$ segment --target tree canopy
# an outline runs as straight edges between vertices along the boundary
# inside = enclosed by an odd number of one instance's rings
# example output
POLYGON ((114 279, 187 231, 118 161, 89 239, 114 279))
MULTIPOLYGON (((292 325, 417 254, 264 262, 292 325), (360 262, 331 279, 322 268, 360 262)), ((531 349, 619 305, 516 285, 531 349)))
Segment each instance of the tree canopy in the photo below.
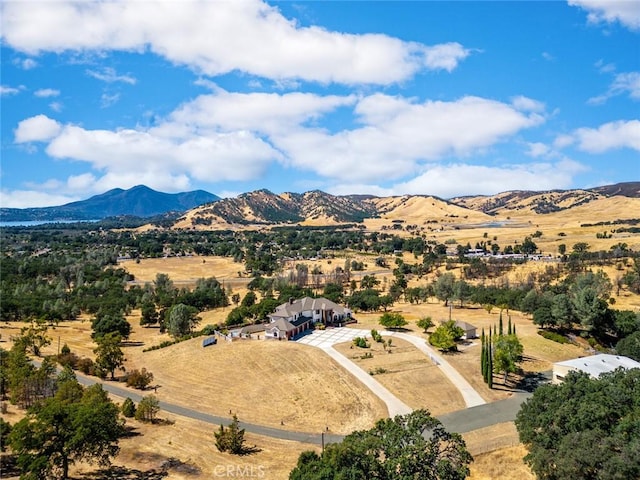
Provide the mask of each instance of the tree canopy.
POLYGON ((469 473, 468 466, 473 459, 466 449, 465 442, 459 434, 447 432, 440 422, 424 410, 417 410, 409 414, 389 419, 382 419, 370 430, 353 432, 340 443, 328 445, 321 455, 310 451, 301 453, 296 467, 290 474, 290 480, 319 480, 330 479, 335 480, 368 479, 393 480, 397 479, 446 480, 464 479, 469 473))
POLYGON ((531 398, 522 405, 515 422, 521 441, 530 450, 525 459, 539 479, 555 480, 574 478, 606 480, 640 478, 640 369, 623 370, 619 369, 614 372, 603 374, 597 379, 592 379, 585 373, 571 372, 560 385, 547 385, 539 387, 531 398))
POLYGON ((17 456, 17 463, 26 478, 68 478, 69 466, 79 461, 96 462, 100 465, 108 465, 111 457, 115 456, 119 450, 118 441, 123 432, 123 426, 118 417, 119 410, 99 384, 84 389, 75 381, 62 382, 55 396, 33 406, 25 418, 14 425, 9 436, 9 444, 17 456))

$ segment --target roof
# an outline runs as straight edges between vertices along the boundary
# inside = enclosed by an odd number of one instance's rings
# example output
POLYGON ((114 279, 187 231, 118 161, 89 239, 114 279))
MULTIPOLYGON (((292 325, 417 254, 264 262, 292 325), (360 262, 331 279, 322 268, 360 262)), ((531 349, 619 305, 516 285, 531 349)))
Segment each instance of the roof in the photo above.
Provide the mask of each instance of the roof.
POLYGON ((555 363, 554 365, 568 367, 588 373, 592 377, 596 378, 604 373, 613 371, 620 367, 627 369, 640 368, 640 363, 630 358, 622 356, 606 354, 598 354, 588 357, 584 357, 555 363))
POLYGON ((278 318, 278 319, 268 325, 266 329, 271 329, 276 328, 281 331, 289 332, 295 330, 296 327, 290 323, 290 322, 283 318, 278 318))
POLYGON ((473 330, 477 330, 477 327, 464 321, 458 320, 455 322, 455 326, 457 326, 461 328, 466 331, 473 330))
POLYGON ((318 298, 304 297, 304 298, 296 300, 279 305, 271 316, 272 317, 280 317, 289 318, 305 311, 321 310, 323 311, 332 310, 336 313, 340 314, 344 314, 345 308, 323 297, 318 298))

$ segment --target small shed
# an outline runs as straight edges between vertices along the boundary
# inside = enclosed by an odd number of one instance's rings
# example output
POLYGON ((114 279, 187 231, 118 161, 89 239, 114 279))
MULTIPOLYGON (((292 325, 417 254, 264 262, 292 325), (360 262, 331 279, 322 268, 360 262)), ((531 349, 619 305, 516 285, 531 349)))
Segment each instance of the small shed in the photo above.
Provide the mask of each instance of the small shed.
POLYGON ((473 326, 473 325, 466 322, 459 320, 455 320, 455 326, 462 328, 464 332, 463 339, 468 340, 475 338, 477 338, 477 327, 473 326))

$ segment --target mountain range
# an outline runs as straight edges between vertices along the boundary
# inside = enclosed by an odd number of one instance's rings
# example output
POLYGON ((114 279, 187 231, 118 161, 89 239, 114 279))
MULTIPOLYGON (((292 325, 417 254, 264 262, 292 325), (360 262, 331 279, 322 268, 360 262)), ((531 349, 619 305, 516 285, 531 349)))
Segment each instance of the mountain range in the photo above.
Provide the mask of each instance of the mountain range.
POLYGON ((156 191, 143 185, 139 185, 126 190, 116 188, 82 201, 73 202, 60 206, 21 209, 11 208, 0 208, 0 221, 39 221, 98 220, 109 217, 127 215, 142 217, 149 217, 170 212, 184 212, 201 205, 219 200, 218 196, 202 190, 171 194, 156 191))
MULTIPOLYGON (((115 189, 88 199, 56 207, 18 209, 0 208, 0 221, 94 220, 123 215, 146 217, 173 212, 182 213, 173 227, 207 229, 237 226, 291 224, 314 225, 334 225, 380 220, 416 223, 450 221, 461 219, 468 223, 490 221, 496 216, 508 218, 531 214, 544 215, 565 211, 590 204, 594 212, 605 209, 605 204, 595 208, 606 199, 625 197, 640 200, 640 182, 626 182, 587 189, 557 190, 540 192, 530 191, 512 191, 486 196, 465 196, 447 200, 427 195, 408 195, 392 197, 378 197, 370 195, 350 195, 336 196, 317 190, 301 193, 288 193, 276 194, 265 189, 245 193, 233 198, 224 199, 202 190, 173 194, 158 192, 145 186, 137 186, 127 190, 115 189)), ((632 217, 636 212, 629 212, 632 217)))

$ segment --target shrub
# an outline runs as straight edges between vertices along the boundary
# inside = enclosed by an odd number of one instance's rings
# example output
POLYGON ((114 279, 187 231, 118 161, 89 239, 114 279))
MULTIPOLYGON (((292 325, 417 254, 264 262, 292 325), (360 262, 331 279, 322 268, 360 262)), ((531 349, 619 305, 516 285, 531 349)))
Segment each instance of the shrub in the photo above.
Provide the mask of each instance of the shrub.
POLYGON ((383 343, 384 341, 382 337, 378 331, 374 329, 371 330, 371 335, 374 341, 378 343, 383 343))
POLYGON ((353 339, 353 343, 356 347, 363 348, 368 348, 369 346, 365 338, 361 337, 356 337, 353 339))
POLYGON ((77 369, 79 370, 86 375, 94 375, 95 373, 95 367, 94 363, 91 359, 87 358, 82 358, 77 361, 77 369))
POLYGON ((79 366, 80 359, 75 353, 67 352, 65 354, 64 350, 63 352, 57 356, 58 363, 63 367, 68 366, 73 369, 78 369, 78 364, 79 366))
POLYGON ((550 340, 563 344, 569 343, 568 339, 562 335, 555 332, 543 330, 538 331, 539 336, 540 335, 544 338, 550 340))
POLYGON ((137 389, 144 390, 153 380, 153 373, 149 372, 144 368, 141 370, 133 369, 126 377, 126 384, 137 389))

